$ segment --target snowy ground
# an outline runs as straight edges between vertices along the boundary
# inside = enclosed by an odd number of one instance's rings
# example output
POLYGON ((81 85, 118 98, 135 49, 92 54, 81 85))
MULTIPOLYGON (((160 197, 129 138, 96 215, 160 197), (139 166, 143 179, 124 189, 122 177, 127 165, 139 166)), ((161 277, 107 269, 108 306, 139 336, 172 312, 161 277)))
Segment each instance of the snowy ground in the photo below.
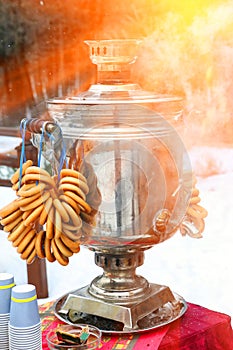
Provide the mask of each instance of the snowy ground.
MULTIPOLYGON (((233 162, 233 149, 217 149, 205 147, 207 148, 195 148, 190 151, 193 166, 198 177, 198 182, 197 186, 201 192, 202 204, 209 212, 204 233, 202 239, 194 239, 187 236, 183 237, 178 232, 169 240, 145 252, 145 264, 138 269, 138 273, 149 279, 149 281, 168 285, 174 291, 183 296, 186 300, 229 315, 233 317, 233 304, 232 300, 233 290, 233 162), (209 171, 211 165, 213 171, 209 171)), ((59 297, 65 293, 89 283, 96 275, 101 274, 101 270, 94 263, 94 254, 82 247, 81 252, 71 258, 68 267, 62 267, 58 263, 48 264, 47 269, 50 300, 59 297)), ((26 283, 26 267, 24 263, 6 238, 6 233, 0 232, 0 272, 7 271, 13 273, 17 284, 26 283)), ((0 203, 2 207, 14 198, 14 193, 6 188, 0 188, 0 203)))

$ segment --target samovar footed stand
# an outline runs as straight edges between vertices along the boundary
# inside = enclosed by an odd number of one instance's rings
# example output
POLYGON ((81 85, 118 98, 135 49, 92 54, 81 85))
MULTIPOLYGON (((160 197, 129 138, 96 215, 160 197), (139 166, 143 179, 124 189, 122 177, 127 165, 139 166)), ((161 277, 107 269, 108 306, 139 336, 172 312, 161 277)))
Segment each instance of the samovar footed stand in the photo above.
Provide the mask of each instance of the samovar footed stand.
POLYGON ((95 252, 95 263, 104 270, 102 275, 95 278, 89 285, 74 291, 63 297, 56 303, 55 312, 57 317, 69 323, 75 323, 75 315, 86 314, 102 319, 112 320, 113 322, 109 330, 99 324, 94 324, 106 332, 138 332, 146 330, 153 329, 173 321, 182 315, 186 310, 186 303, 182 298, 172 293, 169 287, 162 285, 149 283, 145 278, 136 274, 136 268, 142 265, 144 260, 144 251, 140 250, 125 251, 120 248, 118 252, 95 252), (122 324, 122 331, 113 325, 117 323, 122 324))

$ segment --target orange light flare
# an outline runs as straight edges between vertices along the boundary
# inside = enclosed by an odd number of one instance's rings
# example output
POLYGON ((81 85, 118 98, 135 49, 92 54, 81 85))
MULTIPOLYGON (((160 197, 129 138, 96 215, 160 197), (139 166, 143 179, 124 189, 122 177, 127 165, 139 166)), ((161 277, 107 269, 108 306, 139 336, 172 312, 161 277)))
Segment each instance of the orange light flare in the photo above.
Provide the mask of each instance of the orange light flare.
POLYGON ((28 61, 22 60, 19 65, 8 64, 8 65, 3 74, 5 76, 0 87, 0 95, 4 102, 6 110, 10 112, 16 110, 18 107, 28 103, 33 104, 40 102, 43 98, 54 97, 62 94, 67 95, 66 87, 70 84, 70 90, 74 89, 82 91, 92 81, 92 74, 90 69, 88 69, 87 60, 83 57, 86 55, 80 55, 79 49, 71 47, 67 44, 62 51, 58 48, 50 52, 46 52, 46 56, 41 56, 37 59, 28 61))
MULTIPOLYGON (((9 56, 1 59, 0 100, 1 107, 0 114, 4 116, 10 115, 12 116, 17 115, 18 111, 27 106, 30 108, 35 106, 42 101, 52 97, 71 94, 73 89, 82 91, 91 83, 93 74, 88 57, 88 48, 84 49, 86 45, 82 42, 89 37, 97 25, 100 19, 98 10, 96 10, 93 2, 89 0, 80 0, 78 4, 76 0, 70 0, 68 5, 62 1, 36 1, 32 8, 30 0, 23 0, 17 5, 9 5, 9 19, 11 20, 12 10, 15 14, 15 6, 17 6, 17 15, 14 19, 17 30, 22 30, 24 37, 23 43, 16 40, 9 43, 12 47, 9 56)), ((6 35, 6 46, 11 37, 6 35)))
POLYGON ((180 1, 174 2, 166 0, 166 5, 169 10, 162 17, 158 18, 153 32, 145 37, 133 73, 135 79, 145 89, 161 93, 184 96, 185 114, 188 123, 190 132, 196 141, 201 139, 205 142, 209 140, 232 140, 233 125, 232 121, 233 116, 232 112, 233 108, 232 98, 233 90, 233 83, 232 79, 233 73, 233 39, 232 35, 233 29, 233 1, 180 1))

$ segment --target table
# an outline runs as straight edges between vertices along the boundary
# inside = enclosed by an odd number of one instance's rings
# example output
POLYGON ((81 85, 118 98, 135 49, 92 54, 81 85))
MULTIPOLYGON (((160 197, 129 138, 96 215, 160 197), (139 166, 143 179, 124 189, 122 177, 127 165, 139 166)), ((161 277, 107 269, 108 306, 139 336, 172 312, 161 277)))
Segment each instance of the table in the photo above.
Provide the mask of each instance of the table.
MULTIPOLYGON (((157 350, 155 349, 164 350, 233 350, 233 331, 231 325, 231 317, 225 314, 210 310, 204 307, 192 303, 188 303, 188 308, 185 314, 178 320, 170 324, 152 331, 138 334, 130 334, 118 336, 103 335, 100 350, 157 350)), ((46 339, 46 335, 50 329, 55 328, 58 324, 63 324, 54 314, 54 301, 43 304, 39 307, 42 323, 42 328, 43 350, 48 350, 46 339)))

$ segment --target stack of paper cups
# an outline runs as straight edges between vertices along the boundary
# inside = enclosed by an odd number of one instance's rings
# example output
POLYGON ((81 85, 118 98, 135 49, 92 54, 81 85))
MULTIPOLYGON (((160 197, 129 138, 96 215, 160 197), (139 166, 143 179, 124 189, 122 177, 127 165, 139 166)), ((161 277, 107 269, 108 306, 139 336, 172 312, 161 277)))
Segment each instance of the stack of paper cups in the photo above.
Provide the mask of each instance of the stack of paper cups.
POLYGON ((12 292, 10 313, 9 334, 10 350, 41 350, 42 348, 41 326, 35 286, 30 284, 26 284, 13 287, 12 292))
POLYGON ((11 294, 12 289, 14 286, 14 278, 12 274, 6 273, 0 273, 0 349, 3 350, 9 350, 9 338, 8 327, 10 316, 11 294))

